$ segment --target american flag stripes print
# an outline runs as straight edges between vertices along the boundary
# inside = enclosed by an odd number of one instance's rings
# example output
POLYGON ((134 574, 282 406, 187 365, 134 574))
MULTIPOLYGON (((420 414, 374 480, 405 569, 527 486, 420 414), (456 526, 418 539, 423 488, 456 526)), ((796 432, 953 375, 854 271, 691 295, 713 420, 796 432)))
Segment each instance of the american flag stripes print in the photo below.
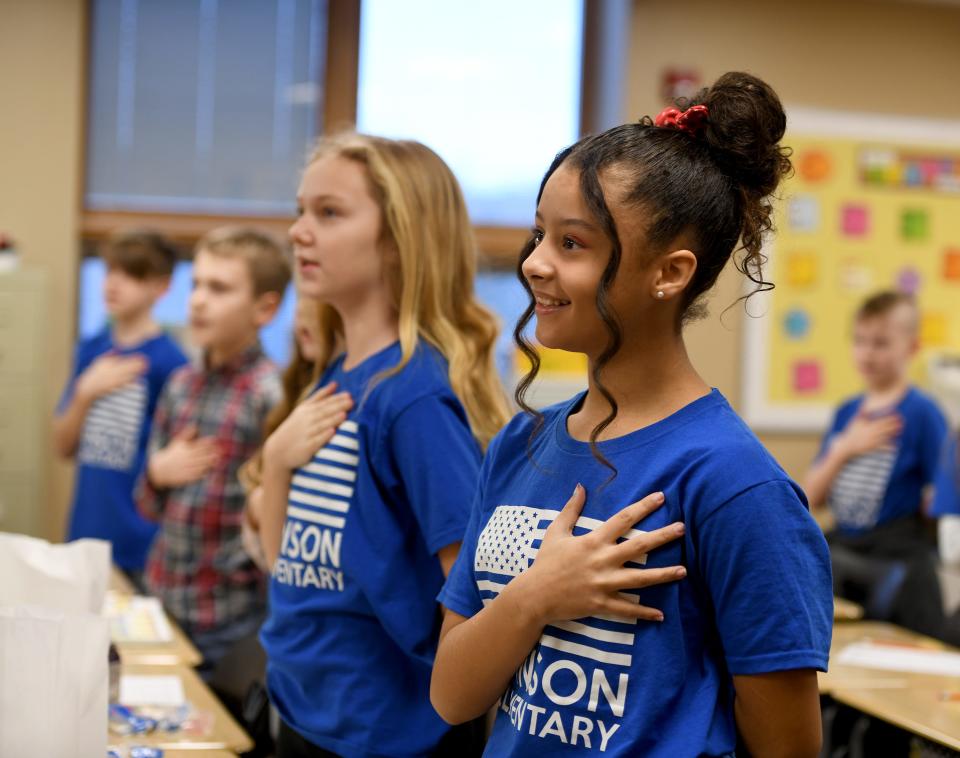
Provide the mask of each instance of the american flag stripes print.
MULTIPOLYGON (((526 570, 534 561, 547 529, 560 511, 523 506, 499 505, 479 536, 474 559, 474 571, 484 606, 493 601, 511 579, 526 570)), ((541 645, 583 658, 624 667, 631 666, 636 619, 602 615, 598 615, 571 621, 559 622, 546 627, 540 641, 541 645)), ((592 531, 605 522, 581 515, 576 524, 573 534, 581 535, 592 531)), ((638 595, 624 591, 621 596, 629 602, 639 603, 638 595)), ((623 539, 642 535, 641 531, 632 528, 623 539)), ((647 562, 645 555, 626 565, 638 565, 647 562)))

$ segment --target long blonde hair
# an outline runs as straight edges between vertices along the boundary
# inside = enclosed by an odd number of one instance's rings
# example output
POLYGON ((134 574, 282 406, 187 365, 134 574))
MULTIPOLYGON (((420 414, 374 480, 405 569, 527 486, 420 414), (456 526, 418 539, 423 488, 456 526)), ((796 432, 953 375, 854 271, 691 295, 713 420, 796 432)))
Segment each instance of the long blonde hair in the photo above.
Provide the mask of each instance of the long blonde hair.
MULTIPOLYGON (((400 265, 387 268, 391 291, 398 311, 401 360, 383 376, 399 373, 412 357, 421 338, 435 348, 448 360, 450 385, 466 411, 473 434, 484 448, 509 418, 507 402, 494 364, 494 348, 498 330, 494 317, 475 297, 473 286, 476 269, 476 247, 463 196, 456 178, 440 157, 421 143, 346 132, 321 138, 307 164, 332 154, 364 165, 371 191, 382 212, 382 240, 397 249, 400 265)), ((328 304, 319 305, 320 329, 317 372, 323 371, 343 346, 343 327, 338 313, 328 304)))

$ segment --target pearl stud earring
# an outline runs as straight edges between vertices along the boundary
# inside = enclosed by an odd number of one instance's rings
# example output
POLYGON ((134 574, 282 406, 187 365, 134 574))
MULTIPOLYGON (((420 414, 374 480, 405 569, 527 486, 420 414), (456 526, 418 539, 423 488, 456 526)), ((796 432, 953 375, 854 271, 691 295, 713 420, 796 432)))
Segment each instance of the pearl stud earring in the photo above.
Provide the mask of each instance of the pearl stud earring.
POLYGON ((659 299, 663 299, 665 296, 665 294, 663 290, 658 290, 655 296, 659 299))

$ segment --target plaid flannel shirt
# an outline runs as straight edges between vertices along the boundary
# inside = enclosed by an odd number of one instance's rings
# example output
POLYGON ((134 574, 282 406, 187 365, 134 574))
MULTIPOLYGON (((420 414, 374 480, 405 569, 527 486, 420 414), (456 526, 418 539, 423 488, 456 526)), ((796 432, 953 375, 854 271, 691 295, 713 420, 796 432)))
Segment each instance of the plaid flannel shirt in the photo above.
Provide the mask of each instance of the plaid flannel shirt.
POLYGON ((217 466, 200 480, 176 489, 157 490, 142 476, 138 492, 138 505, 145 516, 160 521, 160 530, 148 556, 145 577, 149 590, 161 599, 167 610, 190 634, 218 632, 235 623, 265 613, 265 579, 242 548, 241 525, 245 494, 236 474, 240 465, 253 455, 261 443, 264 419, 281 394, 279 373, 257 343, 223 367, 209 368, 186 366, 175 373, 168 382, 157 405, 149 448, 150 454, 166 446, 173 437, 191 423, 197 426, 199 437, 215 437, 222 453, 217 466))

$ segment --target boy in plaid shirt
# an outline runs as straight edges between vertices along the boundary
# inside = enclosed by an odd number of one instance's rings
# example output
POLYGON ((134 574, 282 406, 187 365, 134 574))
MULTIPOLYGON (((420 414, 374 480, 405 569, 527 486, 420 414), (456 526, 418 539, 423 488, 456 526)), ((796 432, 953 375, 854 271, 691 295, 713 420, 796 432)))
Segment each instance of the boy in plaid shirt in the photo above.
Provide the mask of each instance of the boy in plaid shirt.
POLYGON ((290 278, 289 261, 281 248, 270 238, 254 230, 223 228, 210 233, 198 244, 193 267, 193 289, 189 303, 190 340, 204 352, 199 365, 184 367, 172 376, 159 400, 153 424, 146 474, 141 481, 138 502, 143 515, 159 521, 159 531, 148 558, 145 579, 148 588, 184 628, 205 657, 205 669, 211 670, 235 642, 256 632, 265 614, 263 575, 245 554, 241 541, 241 525, 245 496, 236 470, 259 448, 265 416, 281 394, 278 370, 261 350, 258 333, 274 317, 290 278))

